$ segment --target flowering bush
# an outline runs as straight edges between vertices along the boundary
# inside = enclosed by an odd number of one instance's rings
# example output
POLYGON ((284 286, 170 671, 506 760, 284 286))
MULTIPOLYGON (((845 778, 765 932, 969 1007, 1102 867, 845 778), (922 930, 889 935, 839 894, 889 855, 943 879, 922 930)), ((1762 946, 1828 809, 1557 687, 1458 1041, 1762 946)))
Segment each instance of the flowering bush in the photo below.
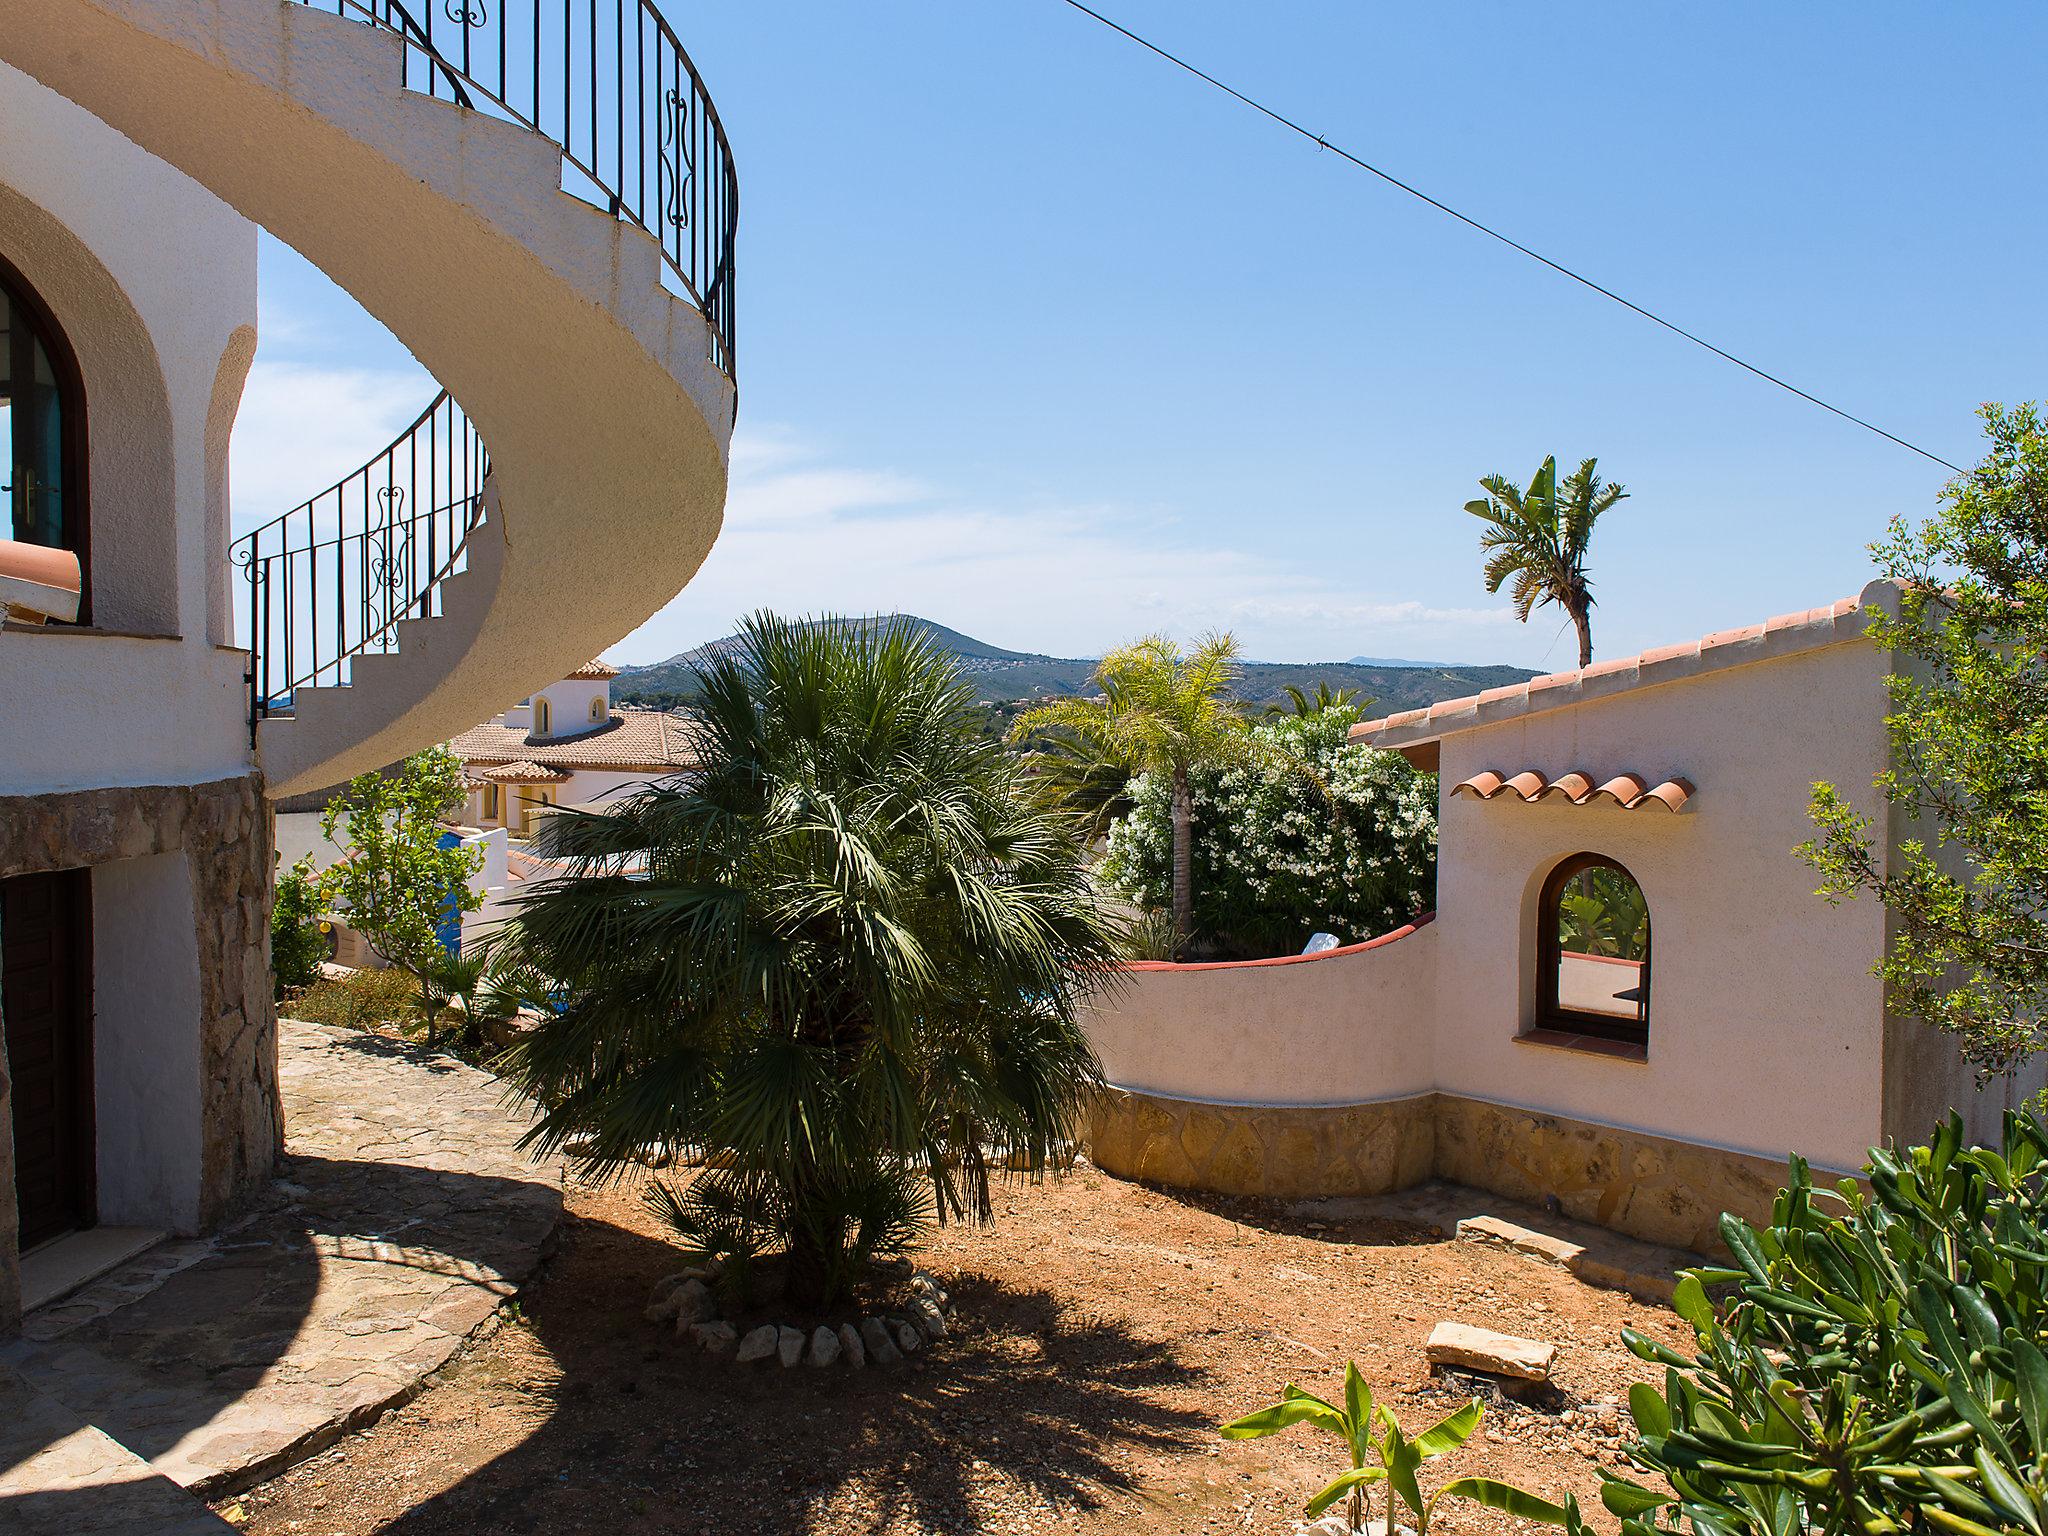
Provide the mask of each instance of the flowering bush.
MULTIPOLYGON (((1283 755, 1303 762, 1322 783, 1281 765, 1249 766, 1197 773, 1193 778, 1196 928, 1202 947, 1234 958, 1294 953, 1319 929, 1356 943, 1409 921, 1433 904, 1437 833, 1435 777, 1418 772, 1396 754, 1348 744, 1346 735, 1356 711, 1335 707, 1315 715, 1282 718, 1256 726, 1254 734, 1283 755)), ((1139 905, 1157 909, 1171 904, 1170 787, 1163 777, 1141 774, 1129 789, 1135 809, 1111 828, 1104 876, 1139 905)))

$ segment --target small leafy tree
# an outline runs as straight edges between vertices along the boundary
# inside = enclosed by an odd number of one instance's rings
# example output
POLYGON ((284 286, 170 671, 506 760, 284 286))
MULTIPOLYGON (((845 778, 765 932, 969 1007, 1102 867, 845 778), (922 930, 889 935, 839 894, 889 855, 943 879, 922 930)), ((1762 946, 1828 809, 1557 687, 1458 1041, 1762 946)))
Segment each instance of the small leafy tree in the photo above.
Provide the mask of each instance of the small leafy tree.
POLYGON ((2042 1046, 2043 1005, 2048 999, 2048 430, 2036 405, 1982 407, 1991 450, 1974 470, 1949 484, 1940 513, 1917 529, 1898 521, 1874 551, 1884 574, 1904 584, 1897 615, 1872 613, 1868 635, 1900 663, 1890 678, 1890 766, 1875 781, 1890 806, 1933 835, 1902 840, 1887 862, 1884 832, 1859 815, 1834 784, 1816 784, 1811 809, 1821 833, 1799 850, 1824 876, 1821 891, 1832 903, 1867 892, 1882 901, 1896 919, 1896 937, 1878 969, 1899 1009, 1957 1036, 1965 1056, 1985 1072, 2008 1072, 2042 1046))
POLYGON ((1368 1490, 1382 1481, 1407 1510, 1417 1536, 1427 1536, 1437 1504, 1445 1498, 1465 1498, 1524 1518, 1559 1524, 1577 1522, 1576 1505, 1557 1506, 1509 1484, 1481 1477, 1458 1478, 1425 1497, 1416 1474, 1424 1462, 1460 1448, 1478 1430, 1485 1409, 1476 1397, 1417 1436, 1407 1436, 1389 1408, 1377 1403, 1354 1362, 1346 1365, 1342 1407, 1286 1384, 1280 1402, 1222 1426, 1220 1433, 1227 1439, 1261 1438, 1304 1422, 1335 1436, 1344 1444, 1352 1466, 1308 1501, 1304 1514, 1311 1520, 1344 1498, 1348 1530, 1361 1536, 1367 1530, 1368 1490))
MULTIPOLYGON (((1219 953, 1255 956, 1295 952, 1319 928, 1352 942, 1370 937, 1417 917, 1433 900, 1437 828, 1435 777, 1419 773, 1397 754, 1348 743, 1349 707, 1339 706, 1314 716, 1282 716, 1257 725, 1251 735, 1270 760, 1193 772, 1188 785, 1197 828, 1192 847, 1196 928, 1219 953)), ((1171 798, 1166 780, 1148 773, 1132 784, 1133 812, 1112 827, 1102 875, 1113 887, 1148 909, 1167 906, 1174 867, 1171 798)))
POLYGON ((320 899, 343 912, 382 957, 422 978, 443 952, 436 932, 449 913, 475 911, 483 900, 468 884, 483 860, 481 850, 443 845, 444 820, 463 800, 461 764, 446 748, 437 746, 408 759, 389 771, 359 775, 322 811, 322 835, 345 846, 345 855, 317 877, 320 899), (344 837, 334 835, 346 823, 344 837))
POLYGON ((794 1299, 823 1306, 847 1293, 870 1256, 902 1248, 935 1216, 990 1220, 999 1169, 1032 1176, 1062 1166, 1101 1071, 1079 1023, 1084 999, 1115 983, 1120 938, 1101 908, 1065 819, 1031 803, 1017 761, 981 730, 973 692, 929 634, 905 625, 802 625, 762 613, 745 622, 733 647, 698 668, 699 771, 625 796, 605 815, 563 810, 546 825, 543 851, 569 862, 572 876, 537 886, 502 935, 506 952, 560 983, 564 995, 498 1064, 543 1110, 529 1141, 549 1151, 576 1137, 601 1171, 619 1170, 648 1150, 694 1146, 722 1154, 685 1187, 657 1186, 650 1202, 698 1255, 720 1258, 740 1286, 761 1259, 778 1259, 794 1299))
POLYGON ((1496 473, 1479 481, 1488 496, 1467 502, 1465 510, 1488 524, 1481 538, 1487 592, 1496 593, 1512 578, 1511 597, 1518 619, 1525 624, 1537 605, 1555 605, 1565 610, 1577 632, 1580 668, 1592 664, 1590 611, 1594 603, 1585 562, 1598 517, 1628 494, 1622 486, 1599 480, 1596 459, 1589 458, 1560 485, 1557 481, 1555 457, 1547 456, 1525 489, 1496 473))
POLYGON ((1151 636, 1107 654, 1094 674, 1101 693, 1097 698, 1056 700, 1028 711, 1012 725, 1013 740, 1047 730, 1064 731, 1096 753, 1101 760, 1129 774, 1153 773, 1167 785, 1173 842, 1171 909, 1181 934, 1194 933, 1193 776, 1202 767, 1253 761, 1261 755, 1244 716, 1228 698, 1238 671, 1238 643, 1232 634, 1205 636, 1189 656, 1165 636, 1151 636))
POLYGON ((1265 716, 1318 716, 1333 708, 1348 709, 1352 720, 1361 719, 1373 701, 1360 690, 1348 687, 1333 688, 1327 681, 1319 681, 1311 694, 1295 684, 1284 685, 1285 702, 1277 700, 1267 703, 1261 713, 1265 716))
POLYGON ((309 856, 278 872, 271 923, 271 951, 275 996, 281 1000, 289 993, 309 987, 320 978, 320 966, 326 955, 326 942, 319 930, 320 904, 309 856))

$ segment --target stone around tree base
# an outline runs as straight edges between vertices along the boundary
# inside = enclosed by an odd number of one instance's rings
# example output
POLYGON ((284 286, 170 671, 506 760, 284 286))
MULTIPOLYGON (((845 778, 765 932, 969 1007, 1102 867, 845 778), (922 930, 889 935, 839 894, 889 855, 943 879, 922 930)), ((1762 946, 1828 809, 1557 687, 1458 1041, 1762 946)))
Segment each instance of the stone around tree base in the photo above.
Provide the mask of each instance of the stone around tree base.
POLYGON ((777 1347, 781 1364, 786 1368, 795 1366, 802 1359, 805 1343, 805 1336, 800 1330, 784 1326, 778 1328, 777 1335, 778 1342, 777 1347))
POLYGON ((853 1323, 841 1324, 838 1333, 842 1355, 850 1369, 863 1369, 866 1363, 866 1347, 861 1333, 853 1323))
POLYGON ((1426 1353, 1432 1364, 1450 1365, 1531 1382, 1547 1381, 1557 1353, 1557 1345, 1520 1338, 1465 1324, 1447 1321, 1438 1323, 1427 1342, 1426 1353))
POLYGON ((735 1355, 736 1363, 747 1364, 770 1357, 777 1352, 778 1332, 774 1324, 765 1324, 750 1331, 739 1341, 735 1355))
POLYGON ((817 1368, 829 1368, 837 1362, 841 1354, 841 1345, 837 1330, 821 1325, 812 1333, 806 1358, 810 1365, 817 1368))

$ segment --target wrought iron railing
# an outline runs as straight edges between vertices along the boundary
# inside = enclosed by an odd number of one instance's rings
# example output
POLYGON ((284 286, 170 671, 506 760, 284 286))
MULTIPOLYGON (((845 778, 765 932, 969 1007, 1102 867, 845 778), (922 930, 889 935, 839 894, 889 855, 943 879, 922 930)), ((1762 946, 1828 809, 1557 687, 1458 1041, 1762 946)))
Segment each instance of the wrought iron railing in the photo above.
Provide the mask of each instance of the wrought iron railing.
POLYGON ((416 12, 396 0, 299 0, 305 4, 378 26, 404 40, 405 83, 414 89, 523 124, 560 145, 573 171, 564 188, 655 235, 667 265, 711 326, 713 358, 729 377, 734 373, 733 255, 738 189, 730 148, 717 112, 692 62, 652 0, 422 0, 416 12))
MULTIPOLYGON (((652 0, 439 0, 426 0, 417 16, 400 0, 299 0, 304 4, 378 27, 401 39, 403 82, 408 88, 525 125, 559 145, 571 170, 564 188, 653 234, 669 271, 709 324, 712 360, 730 377, 734 372, 733 248, 738 187, 727 138, 700 76, 652 0)), ((251 732, 264 715, 288 708, 298 688, 347 684, 357 656, 396 650, 399 621, 439 613, 440 584, 463 565, 466 536, 481 518, 487 454, 468 418, 444 391, 396 441, 346 479, 235 542, 231 556, 246 584, 251 732)))
POLYGON ((444 391, 400 437, 371 461, 333 486, 236 541, 230 555, 245 584, 251 728, 265 715, 290 709, 297 689, 348 684, 357 657, 397 650, 399 621, 439 615, 444 581, 465 565, 467 537, 483 516, 483 489, 489 465, 483 444, 465 414, 444 391))

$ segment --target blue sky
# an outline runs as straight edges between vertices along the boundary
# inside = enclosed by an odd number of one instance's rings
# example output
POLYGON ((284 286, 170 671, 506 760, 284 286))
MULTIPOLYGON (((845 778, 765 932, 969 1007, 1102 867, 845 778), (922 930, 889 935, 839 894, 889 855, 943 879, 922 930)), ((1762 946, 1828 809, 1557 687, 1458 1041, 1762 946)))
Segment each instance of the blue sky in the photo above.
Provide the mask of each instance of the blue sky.
MULTIPOLYGON (((1930 510, 1945 471, 1755 380, 1346 166, 1051 0, 666 3, 720 107, 739 161, 740 422, 726 531, 696 583, 610 655, 650 661, 721 632, 745 609, 915 611, 1007 647, 1086 655, 1149 630, 1235 629, 1253 657, 1313 661, 1364 652, 1558 667, 1572 658, 1557 615, 1520 627, 1479 583, 1475 522, 1460 510, 1480 475, 1591 455, 1633 494, 1603 521, 1594 552, 1596 650, 1608 656, 1834 599, 1868 579, 1866 545, 1890 516, 1930 510)), ((1098 7, 1409 181, 1768 368, 1961 464, 1977 457, 1976 402, 2043 396, 2048 327, 2039 274, 2048 221, 2033 174, 2047 127, 2048 8, 2020 4, 1413 5, 1106 0, 1098 7)), ((434 390, 382 328, 289 251, 265 241, 260 355, 236 433, 235 499, 244 522, 288 505, 370 456, 434 390)))

